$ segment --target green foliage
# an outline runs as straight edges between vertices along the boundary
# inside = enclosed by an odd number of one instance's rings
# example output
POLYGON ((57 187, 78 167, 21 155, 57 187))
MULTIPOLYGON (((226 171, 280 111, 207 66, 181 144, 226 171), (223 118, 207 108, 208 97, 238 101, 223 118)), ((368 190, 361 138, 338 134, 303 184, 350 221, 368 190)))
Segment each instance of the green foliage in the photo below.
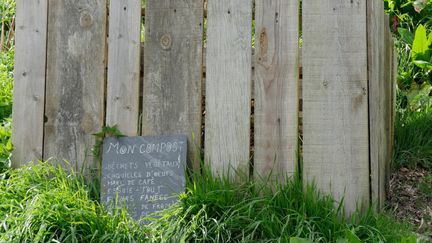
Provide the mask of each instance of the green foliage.
MULTIPOLYGON (((386 11, 390 14, 392 21, 392 26, 395 36, 395 43, 398 56, 398 87, 400 92, 398 94, 400 110, 404 112, 419 111, 423 105, 426 105, 432 101, 430 86, 432 83, 432 32, 429 27, 432 26, 432 0, 385 0, 386 11)), ((399 117, 403 118, 405 114, 399 114, 399 117)))
POLYGON ((152 235, 156 241, 164 242, 168 241, 179 242, 199 241, 208 242, 387 242, 396 242, 412 236, 407 227, 396 222, 390 217, 383 215, 376 215, 370 210, 363 214, 357 213, 349 220, 344 219, 342 211, 342 205, 335 209, 335 203, 331 197, 318 194, 313 186, 304 187, 299 180, 289 180, 282 184, 278 184, 270 187, 266 182, 250 182, 236 183, 225 178, 220 179, 211 177, 211 173, 207 171, 202 177, 196 177, 194 181, 190 181, 186 193, 181 196, 180 203, 162 212, 156 220, 150 225, 152 235))
POLYGON ((15 17, 16 1, 14 0, 1 0, 0 3, 0 36, 2 36, 3 42, 1 47, 0 45, 0 53, 3 48, 8 49, 13 45, 14 34, 14 21, 15 17))
POLYGON ((271 190, 265 182, 235 182, 225 179, 214 179, 208 171, 202 176, 188 182, 187 192, 181 195, 179 203, 146 220, 150 220, 150 225, 144 225, 133 221, 124 209, 115 209, 109 212, 92 199, 92 186, 86 184, 83 176, 74 172, 70 167, 66 171, 60 167, 55 167, 47 162, 10 170, 0 175, 0 242, 187 242, 191 241, 224 242, 311 242, 399 242, 404 239, 415 238, 405 225, 401 225, 386 215, 376 215, 370 210, 363 214, 356 213, 350 220, 345 220, 341 211, 342 205, 334 210, 334 202, 330 197, 317 194, 313 186, 303 187, 300 181, 288 181, 284 184, 274 185, 271 190))
POLYGON ((1 173, 7 169, 10 165, 10 161, 11 153, 13 148, 12 143, 12 129, 11 127, 12 123, 11 119, 6 119, 5 121, 1 122, 0 123, 0 173, 1 173))
POLYGON ((80 175, 75 173, 70 168, 67 172, 59 167, 55 167, 47 163, 40 163, 35 165, 7 171, 0 180, 0 242, 132 242, 138 239, 146 240, 145 229, 132 220, 125 211, 120 209, 109 213, 96 202, 89 197, 91 187, 85 184, 85 179, 80 175))
POLYGON ((422 25, 421 24, 417 27, 413 41, 412 48, 412 53, 411 57, 414 64, 421 68, 428 70, 428 72, 432 72, 432 31, 430 34, 429 32, 429 37, 427 37, 426 28, 422 25))
POLYGON ((405 28, 409 28, 410 30, 414 30, 411 28, 421 24, 425 24, 429 25, 432 24, 432 0, 384 0, 385 8, 387 12, 396 22, 393 23, 395 27, 399 26, 405 28))
POLYGON ((96 139, 95 144, 92 151, 94 157, 99 159, 100 161, 101 159, 103 142, 104 138, 109 137, 124 137, 125 135, 118 129, 117 125, 113 125, 115 126, 104 126, 100 132, 93 134, 94 135, 96 139))
POLYGON ((398 112, 395 126, 395 141, 394 164, 395 168, 404 167, 408 167, 423 166, 421 167, 432 169, 432 105, 427 106, 425 105, 415 112, 410 110, 403 112, 398 112))
POLYGON ((12 49, 7 52, 0 52, 0 122, 11 115, 12 107, 12 102, 13 80, 14 54, 14 50, 12 49))

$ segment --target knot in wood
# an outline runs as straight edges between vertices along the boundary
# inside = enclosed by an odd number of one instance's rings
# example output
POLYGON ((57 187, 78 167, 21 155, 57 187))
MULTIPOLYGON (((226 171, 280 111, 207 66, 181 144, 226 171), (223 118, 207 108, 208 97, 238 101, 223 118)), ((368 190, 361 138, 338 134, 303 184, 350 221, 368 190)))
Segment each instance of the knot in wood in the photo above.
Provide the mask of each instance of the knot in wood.
POLYGON ((93 22, 93 18, 92 17, 88 11, 83 11, 82 13, 81 11, 80 22, 80 26, 84 28, 88 28, 88 27, 92 26, 93 22))
POLYGON ((328 87, 329 83, 326 79, 324 82, 323 80, 323 85, 326 89, 328 87))
POLYGON ((172 39, 170 35, 169 34, 165 34, 161 37, 160 42, 160 44, 163 49, 166 50, 170 48, 172 44, 172 39))

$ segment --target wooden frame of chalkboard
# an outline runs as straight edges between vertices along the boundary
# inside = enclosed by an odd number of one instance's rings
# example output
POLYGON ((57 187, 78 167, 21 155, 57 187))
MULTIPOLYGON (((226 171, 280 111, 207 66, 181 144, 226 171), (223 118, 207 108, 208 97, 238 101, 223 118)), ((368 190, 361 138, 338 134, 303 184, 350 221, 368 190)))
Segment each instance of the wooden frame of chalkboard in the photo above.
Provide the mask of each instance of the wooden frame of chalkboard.
POLYGON ((131 216, 137 220, 152 213, 166 208, 178 201, 177 195, 185 191, 186 183, 185 175, 187 155, 187 136, 183 135, 165 135, 163 136, 113 137, 105 138, 103 143, 102 166, 101 189, 101 201, 109 210, 120 207, 126 207, 131 216))

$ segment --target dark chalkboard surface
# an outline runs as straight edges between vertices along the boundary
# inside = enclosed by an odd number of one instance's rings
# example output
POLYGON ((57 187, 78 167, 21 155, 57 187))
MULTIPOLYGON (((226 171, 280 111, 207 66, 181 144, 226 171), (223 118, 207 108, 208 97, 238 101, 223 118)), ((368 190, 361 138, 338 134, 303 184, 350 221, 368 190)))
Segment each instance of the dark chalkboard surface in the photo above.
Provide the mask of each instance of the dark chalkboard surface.
POLYGON ((124 137, 118 138, 110 137, 104 139, 102 161, 101 200, 103 204, 110 208, 114 207, 116 200, 119 207, 126 206, 133 218, 138 219, 151 213, 166 208, 176 202, 178 198, 177 194, 185 191, 185 174, 187 147, 187 137, 183 135, 173 135, 171 136, 124 137))

